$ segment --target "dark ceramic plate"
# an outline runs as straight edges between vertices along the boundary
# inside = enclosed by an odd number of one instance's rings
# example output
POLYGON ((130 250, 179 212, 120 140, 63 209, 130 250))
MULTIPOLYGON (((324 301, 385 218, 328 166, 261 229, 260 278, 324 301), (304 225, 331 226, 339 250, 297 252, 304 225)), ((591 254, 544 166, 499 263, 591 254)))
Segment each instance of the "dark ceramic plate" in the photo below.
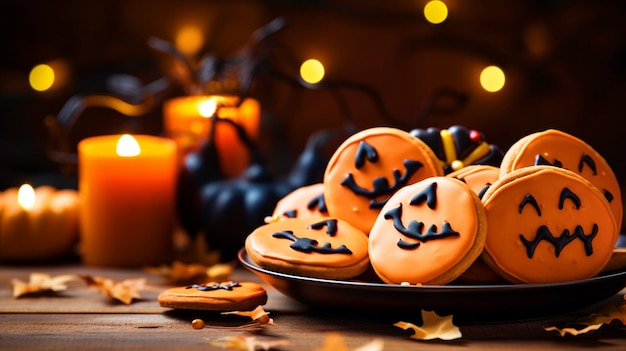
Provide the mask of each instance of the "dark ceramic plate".
POLYGON ((442 315, 453 314, 456 321, 475 321, 479 322, 514 321, 542 318, 575 312, 615 296, 626 286, 626 270, 608 273, 591 279, 545 284, 478 285, 408 286, 313 278, 271 271, 260 267, 254 263, 242 248, 237 257, 244 266, 280 292, 316 310, 323 310, 338 313, 362 312, 395 315, 409 314, 413 315, 420 310, 433 310, 442 315))

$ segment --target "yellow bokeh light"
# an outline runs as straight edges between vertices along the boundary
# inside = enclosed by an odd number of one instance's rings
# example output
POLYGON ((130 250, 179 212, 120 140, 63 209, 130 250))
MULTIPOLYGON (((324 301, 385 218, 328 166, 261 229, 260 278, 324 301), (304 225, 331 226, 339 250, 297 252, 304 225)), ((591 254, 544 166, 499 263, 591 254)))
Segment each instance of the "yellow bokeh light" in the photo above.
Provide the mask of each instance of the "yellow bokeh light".
POLYGON ((496 92, 500 90, 504 87, 505 81, 505 75, 503 71, 499 67, 495 66, 488 66, 481 71, 480 78, 480 83, 483 88, 484 89, 489 92, 496 92))
POLYGON ((300 69, 300 73, 302 80, 309 84, 317 84, 323 79, 325 74, 325 70, 323 64, 319 61, 315 59, 309 59, 302 63, 300 69))
POLYGON ((30 184, 22 184, 18 190, 17 197, 17 201, 20 207, 26 210, 29 210, 33 208, 35 204, 35 197, 36 197, 34 189, 30 184))
POLYGON ((432 0, 427 3, 424 8, 424 15, 427 21, 434 24, 439 24, 446 20, 448 13, 448 9, 444 2, 437 0, 432 0))
POLYGON ((37 91, 44 91, 49 89, 53 84, 55 79, 55 75, 54 71, 50 65, 44 64, 39 64, 33 68, 30 72, 29 77, 29 82, 32 88, 37 91))
POLYGON ((199 114, 204 117, 211 117, 216 112, 217 108, 217 102, 213 99, 208 99, 200 103, 200 104, 198 108, 199 114))
POLYGON ((199 52, 202 47, 204 43, 204 36, 202 32, 198 27, 189 25, 181 28, 178 32, 175 39, 175 45, 178 50, 182 53, 186 55, 193 55, 199 52))

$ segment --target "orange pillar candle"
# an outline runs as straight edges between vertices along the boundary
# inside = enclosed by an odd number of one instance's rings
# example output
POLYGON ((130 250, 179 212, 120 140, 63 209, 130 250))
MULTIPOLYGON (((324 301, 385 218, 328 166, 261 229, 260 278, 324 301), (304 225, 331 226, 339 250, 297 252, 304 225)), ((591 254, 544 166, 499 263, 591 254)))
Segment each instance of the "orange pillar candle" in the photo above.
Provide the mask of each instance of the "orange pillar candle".
POLYGON ((86 265, 128 267, 165 263, 171 260, 175 209, 175 188, 177 169, 176 143, 170 139, 144 135, 107 135, 87 138, 78 143, 79 167, 79 175, 81 251, 83 261, 86 265))
POLYGON ((78 239, 78 195, 75 190, 67 189, 58 189, 47 185, 34 188, 28 184, 24 184, 19 188, 9 188, 0 194, 0 260, 5 260, 18 262, 40 262, 51 259, 57 259, 71 252, 78 239))
MULTIPOLYGON (((235 105, 239 98, 235 96, 228 96, 216 95, 214 96, 187 96, 174 98, 165 102, 163 108, 164 129, 167 135, 178 142, 180 158, 184 157, 187 153, 198 148, 210 135, 210 118, 214 113, 216 106, 220 106, 218 113, 219 118, 229 118, 243 128, 252 140, 257 140, 260 120, 260 106, 257 100, 250 98, 245 98, 238 107, 235 105)), ((233 177, 238 175, 249 165, 249 154, 244 145, 239 141, 236 131, 232 126, 222 123, 217 126, 215 133, 215 141, 220 159, 221 170, 226 177, 233 177)))

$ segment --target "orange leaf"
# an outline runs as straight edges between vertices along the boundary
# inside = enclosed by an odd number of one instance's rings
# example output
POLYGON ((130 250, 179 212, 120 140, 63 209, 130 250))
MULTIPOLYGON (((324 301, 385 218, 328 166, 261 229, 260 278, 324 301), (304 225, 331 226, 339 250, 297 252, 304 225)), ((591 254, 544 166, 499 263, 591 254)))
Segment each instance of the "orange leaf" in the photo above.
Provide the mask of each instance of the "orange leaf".
POLYGON ((406 330, 411 329, 415 332, 411 337, 412 339, 423 340, 439 339, 444 340, 451 340, 461 338, 462 336, 460 329, 453 324, 453 316, 451 315, 442 317, 436 314, 435 312, 422 310, 422 326, 418 326, 410 323, 400 321, 393 325, 406 330))

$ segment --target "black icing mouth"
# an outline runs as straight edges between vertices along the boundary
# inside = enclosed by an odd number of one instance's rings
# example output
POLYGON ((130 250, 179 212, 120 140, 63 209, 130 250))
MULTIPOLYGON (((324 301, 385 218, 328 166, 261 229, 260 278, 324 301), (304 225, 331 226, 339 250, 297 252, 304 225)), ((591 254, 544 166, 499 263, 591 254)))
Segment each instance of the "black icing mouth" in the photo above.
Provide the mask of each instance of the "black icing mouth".
POLYGON ((360 186, 355 182, 352 174, 349 172, 341 183, 341 185, 348 187, 354 194, 371 199, 369 207, 371 209, 378 209, 382 208, 392 194, 399 189, 407 184, 409 179, 424 165, 421 162, 412 160, 404 160, 405 172, 403 176, 398 169, 393 170, 394 185, 390 185, 386 177, 378 177, 373 180, 372 185, 372 190, 367 189, 360 186), (376 200, 374 199, 387 195, 386 199, 380 200, 376 200))
POLYGON ((401 220, 402 212, 402 203, 399 206, 386 212, 383 217, 386 219, 392 219, 394 227, 398 232, 409 238, 417 240, 420 242, 411 243, 407 242, 400 238, 397 243, 398 247, 405 249, 414 249, 420 246, 421 242, 426 242, 430 240, 439 239, 452 236, 459 236, 460 234, 454 230, 448 222, 443 221, 441 231, 437 231, 437 226, 433 224, 424 232, 424 223, 419 221, 413 220, 405 227, 401 220))
POLYGON ((318 245, 318 241, 314 239, 308 238, 300 238, 295 236, 292 231, 280 231, 272 234, 273 238, 284 239, 288 239, 294 242, 289 246, 294 250, 306 253, 316 252, 322 254, 333 254, 337 253, 342 254, 352 254, 351 250, 348 249, 345 245, 341 245, 336 248, 332 248, 331 244, 327 242, 320 246, 318 245))
POLYGON ((554 236, 550 230, 544 225, 539 227, 533 240, 529 240, 522 234, 519 235, 520 239, 527 249, 527 254, 528 258, 533 258, 536 247, 543 241, 546 241, 555 247, 555 257, 559 257, 560 253, 568 244, 577 239, 581 240, 584 244, 586 256, 591 256, 593 253, 592 241, 596 236, 598 232, 598 225, 593 223, 592 231, 587 235, 579 224, 572 233, 567 229, 563 230, 558 237, 554 236))

